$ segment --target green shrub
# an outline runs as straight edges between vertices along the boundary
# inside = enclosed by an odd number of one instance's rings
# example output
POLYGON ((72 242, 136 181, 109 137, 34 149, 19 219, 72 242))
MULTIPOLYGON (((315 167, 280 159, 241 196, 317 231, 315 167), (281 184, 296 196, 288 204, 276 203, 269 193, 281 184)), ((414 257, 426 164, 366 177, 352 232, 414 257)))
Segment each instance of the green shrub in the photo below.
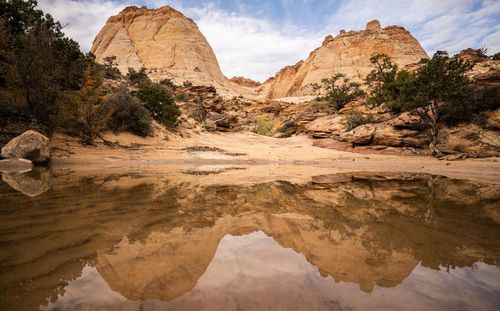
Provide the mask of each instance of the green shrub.
POLYGON ((500 86, 471 86, 470 97, 465 100, 456 102, 454 105, 450 105, 443 113, 442 121, 449 125, 454 125, 459 123, 472 121, 482 112, 494 110, 500 107, 500 86))
POLYGON ((132 92, 133 95, 140 99, 144 104, 145 108, 150 112, 153 118, 164 125, 169 128, 173 128, 176 124, 177 118, 181 113, 172 96, 159 85, 151 84, 149 85, 144 85, 137 91, 132 92))
POLYGON ((102 72, 98 71, 97 66, 89 66, 85 71, 83 88, 81 90, 65 92, 58 103, 60 107, 58 120, 67 133, 79 136, 83 144, 93 145, 95 139, 99 137, 102 130, 104 130, 112 112, 109 106, 104 102, 102 94, 102 72))
POLYGON ((345 105, 361 97, 364 93, 361 89, 359 83, 352 82, 343 74, 337 74, 329 78, 322 80, 323 86, 327 92, 326 96, 325 96, 334 108, 339 110, 345 107, 345 105))
POLYGON ((108 122, 108 126, 112 131, 117 132, 128 131, 136 135, 144 137, 150 135, 152 130, 151 125, 152 117, 148 110, 143 105, 141 101, 127 92, 126 88, 120 88, 106 100, 107 104, 113 112, 108 122))
POLYGON ((189 101, 189 94, 185 93, 179 93, 175 95, 176 100, 179 101, 185 102, 189 101))
POLYGON ((269 120, 265 115, 261 115, 256 118, 256 124, 253 130, 253 132, 261 135, 269 135, 272 131, 274 129, 278 127, 279 121, 278 119, 273 119, 269 120))
POLYGON ((345 113, 345 125, 347 129, 349 131, 361 125, 366 124, 373 123, 375 119, 373 115, 371 114, 366 115, 361 112, 360 111, 355 109, 351 109, 345 113))
POLYGON ((148 84, 151 84, 151 80, 149 78, 146 73, 146 69, 147 68, 143 67, 138 71, 132 68, 129 68, 128 71, 127 77, 131 82, 140 86, 148 84))
POLYGON ((108 79, 115 80, 119 79, 121 76, 121 74, 119 70, 116 66, 116 56, 108 56, 110 57, 106 57, 103 59, 103 63, 104 64, 100 65, 102 70, 104 73, 104 77, 108 79))
POLYGON ((430 130, 430 142, 429 147, 433 155, 438 156, 443 154, 436 148, 438 133, 438 123, 446 111, 453 110, 466 104, 471 99, 471 90, 467 73, 470 69, 471 65, 459 58, 450 58, 446 51, 437 51, 430 60, 422 60, 422 65, 415 74, 408 74, 414 76, 401 86, 398 100, 403 110, 417 114, 430 130))
POLYGON ((287 120, 279 130, 282 134, 282 137, 289 137, 293 134, 297 132, 298 126, 297 122, 293 121, 294 120, 289 120, 288 122, 287 120))

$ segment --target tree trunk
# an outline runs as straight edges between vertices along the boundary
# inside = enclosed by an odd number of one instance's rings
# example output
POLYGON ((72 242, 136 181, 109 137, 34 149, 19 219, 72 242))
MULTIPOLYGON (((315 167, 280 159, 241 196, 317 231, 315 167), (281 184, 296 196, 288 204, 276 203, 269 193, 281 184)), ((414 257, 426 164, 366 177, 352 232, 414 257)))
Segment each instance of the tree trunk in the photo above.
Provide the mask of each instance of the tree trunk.
POLYGON ((442 157, 443 155, 441 151, 437 148, 437 138, 438 132, 437 125, 437 121, 435 117, 431 117, 430 127, 431 139, 429 146, 432 155, 436 157, 442 157))

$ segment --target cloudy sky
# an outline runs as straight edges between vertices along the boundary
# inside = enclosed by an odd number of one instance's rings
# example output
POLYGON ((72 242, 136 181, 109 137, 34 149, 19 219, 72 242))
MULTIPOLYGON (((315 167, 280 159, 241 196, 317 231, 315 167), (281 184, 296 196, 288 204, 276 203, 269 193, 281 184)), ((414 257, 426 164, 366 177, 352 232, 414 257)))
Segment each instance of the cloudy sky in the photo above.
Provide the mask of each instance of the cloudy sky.
POLYGON ((500 51, 500 0, 300 0, 218 0, 214 1, 170 0, 38 0, 41 9, 51 14, 64 25, 66 34, 79 42, 83 50, 88 51, 96 34, 105 23, 109 16, 116 14, 128 5, 145 5, 152 8, 169 5, 179 10, 195 21, 214 49, 224 74, 229 77, 240 75, 262 81, 286 65, 291 65, 304 58, 315 48, 320 45, 325 35, 338 33, 340 29, 353 30, 363 29, 368 21, 375 18, 381 21, 382 27, 395 24, 400 25, 411 31, 430 55, 438 49, 446 50, 452 54, 469 47, 487 47, 489 55, 500 51))

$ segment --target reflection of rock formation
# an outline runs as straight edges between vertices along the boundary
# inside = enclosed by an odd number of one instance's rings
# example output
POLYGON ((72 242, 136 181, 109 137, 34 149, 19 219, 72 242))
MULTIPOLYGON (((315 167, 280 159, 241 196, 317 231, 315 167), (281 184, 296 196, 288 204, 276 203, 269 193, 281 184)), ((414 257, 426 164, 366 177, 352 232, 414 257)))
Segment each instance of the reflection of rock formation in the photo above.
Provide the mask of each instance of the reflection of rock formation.
POLYGON ((479 261, 499 265, 498 186, 426 176, 381 176, 358 174, 323 176, 316 177, 312 183, 299 185, 283 182, 275 182, 249 186, 216 185, 203 187, 197 184, 198 176, 187 177, 193 182, 179 182, 175 177, 109 176, 75 180, 68 175, 54 173, 52 190, 33 200, 0 184, 2 222, 0 226, 0 242, 4 248, 0 255, 0 303, 10 309, 32 309, 61 293, 65 281, 78 277, 84 264, 95 265, 112 289, 130 299, 156 298, 169 300, 189 291, 203 274, 216 252, 219 242, 226 234, 241 235, 260 230, 283 246, 300 253, 325 276, 331 276, 337 281, 355 283, 368 293, 375 286, 392 287, 402 282, 419 262, 429 268, 470 266, 479 261), (30 288, 14 284, 24 284, 31 279, 30 288))
POLYGON ((97 267, 112 289, 132 300, 141 300, 158 298, 167 301, 180 296, 193 288, 212 260, 221 239, 227 234, 236 235, 246 234, 260 229, 284 247, 290 248, 305 255, 308 261, 319 268, 323 276, 332 276, 338 281, 357 282, 364 291, 370 292, 375 284, 386 287, 395 286, 407 277, 418 262, 411 254, 397 252, 380 255, 364 248, 361 241, 355 237, 343 239, 335 232, 330 231, 321 220, 316 220, 304 215, 273 215, 262 212, 242 214, 236 217, 229 216, 218 219, 213 227, 195 228, 188 231, 178 228, 169 233, 152 233, 145 241, 132 243, 124 239, 109 253, 103 253, 98 256, 97 267), (336 238, 340 239, 335 243, 331 242, 336 238))
POLYGON ((30 197, 35 197, 40 195, 47 191, 50 187, 50 174, 47 168, 36 168, 28 172, 22 173, 15 172, 13 173, 6 173, 2 174, 2 180, 14 189, 30 197))

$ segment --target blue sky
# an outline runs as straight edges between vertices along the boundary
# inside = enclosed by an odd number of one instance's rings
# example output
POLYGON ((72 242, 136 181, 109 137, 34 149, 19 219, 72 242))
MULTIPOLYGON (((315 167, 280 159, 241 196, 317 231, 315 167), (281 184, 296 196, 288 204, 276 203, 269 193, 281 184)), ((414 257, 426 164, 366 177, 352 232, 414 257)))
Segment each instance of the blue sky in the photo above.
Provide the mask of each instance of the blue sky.
POLYGON ((439 49, 448 51, 452 54, 469 47, 487 47, 490 54, 500 51, 500 0, 316 0, 278 0, 274 1, 254 0, 224 0, 206 1, 184 0, 137 1, 131 0, 107 0, 103 1, 89 0, 39 0, 40 7, 66 25, 65 32, 80 43, 84 51, 89 49, 95 36, 110 15, 116 14, 127 5, 145 5, 152 8, 169 5, 179 10, 196 22, 214 50, 225 76, 240 75, 262 81, 286 65, 291 65, 304 58, 315 48, 320 45, 324 37, 329 34, 336 35, 340 29, 351 30, 362 30, 370 19, 380 19, 382 27, 396 24, 405 27, 417 38, 427 52, 431 54, 439 49))

